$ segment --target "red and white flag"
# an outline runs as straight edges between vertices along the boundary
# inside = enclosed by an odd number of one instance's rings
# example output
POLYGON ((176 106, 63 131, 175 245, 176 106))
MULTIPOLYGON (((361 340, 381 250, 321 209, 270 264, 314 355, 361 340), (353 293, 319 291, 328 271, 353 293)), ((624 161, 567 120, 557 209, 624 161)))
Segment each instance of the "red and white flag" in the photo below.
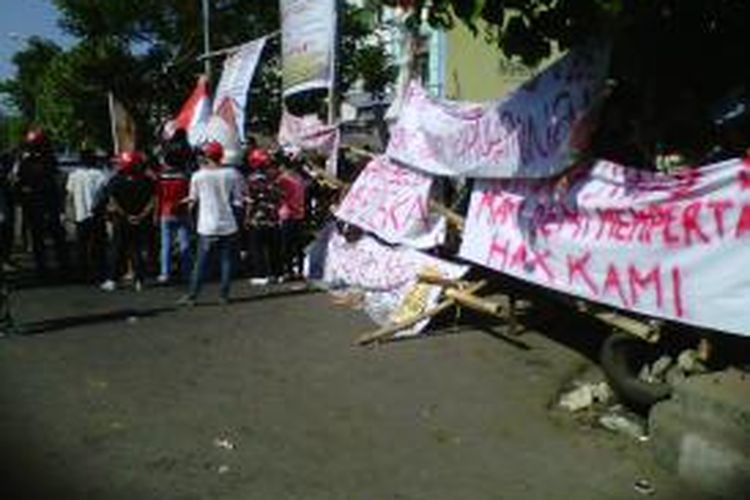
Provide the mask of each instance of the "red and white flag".
POLYGON ((236 118, 234 106, 232 99, 227 97, 223 99, 209 120, 205 128, 205 136, 206 140, 217 141, 221 143, 224 149, 224 157, 222 163, 232 165, 241 163, 242 159, 242 148, 236 124, 236 118))
POLYGON ((200 76, 196 86, 188 99, 183 105, 175 119, 169 121, 165 126, 164 134, 166 138, 170 138, 178 129, 184 129, 187 134, 189 143, 195 147, 205 141, 206 137, 206 127, 211 115, 211 105, 209 92, 208 81, 205 76, 200 76))

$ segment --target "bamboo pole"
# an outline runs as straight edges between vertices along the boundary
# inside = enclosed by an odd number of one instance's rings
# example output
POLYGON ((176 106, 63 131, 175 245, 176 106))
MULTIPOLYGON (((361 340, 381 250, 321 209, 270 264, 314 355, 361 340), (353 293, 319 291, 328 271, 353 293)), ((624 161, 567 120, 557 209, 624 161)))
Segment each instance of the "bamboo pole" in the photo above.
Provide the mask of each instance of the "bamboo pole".
POLYGON ((495 316, 499 316, 503 306, 499 303, 486 300, 475 296, 470 292, 454 289, 448 289, 445 294, 448 298, 453 300, 462 306, 472 309, 481 313, 495 316))
MULTIPOLYGON (((365 345, 374 342, 382 342, 391 338, 397 333, 418 323, 423 320, 433 317, 447 310, 456 305, 456 298, 447 298, 431 309, 423 312, 406 320, 382 327, 374 332, 362 335, 354 342, 359 345, 365 345)), ((472 294, 477 292, 487 285, 486 280, 481 280, 469 286, 463 293, 472 294)))
POLYGON ((438 274, 434 274, 429 272, 420 272, 417 274, 417 278, 420 282, 432 285, 436 285, 444 287, 455 287, 459 288, 467 284, 467 282, 460 280, 450 279, 438 274))
POLYGON ((341 180, 333 176, 328 173, 323 169, 314 165, 307 163, 306 162, 305 166, 312 171, 318 182, 324 183, 329 185, 335 189, 343 189, 349 186, 348 184, 341 180))
MULTIPOLYGON (((212 51, 207 52, 199 55, 196 58, 197 61, 202 61, 202 60, 225 55, 230 55, 236 52, 241 49, 244 44, 249 42, 243 42, 243 43, 229 47, 212 51)), ((277 37, 281 35, 281 30, 276 31, 272 32, 265 37, 269 39, 277 37)))
POLYGON ((461 231, 463 231, 465 222, 465 218, 454 212, 444 205, 434 200, 430 199, 429 204, 430 208, 436 212, 446 217, 446 220, 457 228, 461 231))

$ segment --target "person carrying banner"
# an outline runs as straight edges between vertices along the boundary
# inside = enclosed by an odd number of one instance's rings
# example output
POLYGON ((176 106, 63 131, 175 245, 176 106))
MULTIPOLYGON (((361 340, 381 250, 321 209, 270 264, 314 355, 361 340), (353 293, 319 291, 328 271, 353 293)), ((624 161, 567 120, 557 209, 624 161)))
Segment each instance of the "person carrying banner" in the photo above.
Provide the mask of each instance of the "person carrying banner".
POLYGON ((132 266, 134 287, 137 292, 141 290, 145 273, 143 255, 148 238, 149 218, 154 206, 154 181, 145 174, 145 157, 140 151, 125 151, 118 158, 118 171, 107 187, 108 207, 113 227, 113 257, 110 263, 110 278, 100 286, 105 291, 115 290, 117 280, 128 266, 132 266))
POLYGON ((220 299, 223 304, 229 303, 230 286, 236 247, 236 237, 238 230, 236 211, 242 207, 245 191, 245 184, 241 175, 234 168, 222 166, 224 150, 220 142, 212 141, 203 145, 199 159, 202 168, 191 177, 189 195, 186 201, 191 208, 197 204, 198 213, 197 218, 198 250, 188 294, 178 300, 179 305, 191 306, 195 304, 207 271, 208 259, 213 251, 218 252, 220 265, 220 299))
POLYGON ((265 150, 257 148, 249 151, 246 157, 247 166, 250 172, 248 179, 248 194, 245 218, 245 225, 249 240, 251 285, 265 285, 277 279, 281 274, 280 249, 281 251, 279 209, 282 196, 282 191, 277 183, 278 171, 270 156, 265 150))
POLYGON ((68 252, 64 230, 61 223, 61 215, 63 210, 62 195, 58 182, 59 174, 57 161, 48 138, 40 129, 34 129, 28 132, 21 156, 16 171, 16 186, 23 211, 23 222, 30 230, 36 270, 40 276, 46 276, 47 270, 45 240, 48 235, 53 238, 58 264, 63 271, 67 271, 69 266, 68 252))

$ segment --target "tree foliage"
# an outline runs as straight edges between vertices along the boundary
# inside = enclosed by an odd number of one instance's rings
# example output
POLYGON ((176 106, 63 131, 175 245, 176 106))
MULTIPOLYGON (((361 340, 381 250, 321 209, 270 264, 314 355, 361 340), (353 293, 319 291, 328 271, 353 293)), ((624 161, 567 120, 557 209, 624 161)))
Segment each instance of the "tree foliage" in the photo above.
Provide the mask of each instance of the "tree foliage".
POLYGON ((37 37, 33 37, 28 40, 23 49, 19 51, 13 56, 12 61, 17 68, 17 74, 14 79, 0 82, 0 93, 4 93, 9 104, 14 107, 29 121, 33 121, 37 115, 37 97, 40 91, 41 80, 50 62, 62 52, 61 48, 53 42, 37 37))
MULTIPOLYGON (((196 76, 203 71, 203 63, 197 59, 203 51, 201 2, 180 0, 140 0, 136 2, 124 2, 85 0, 53 0, 61 15, 61 26, 78 41, 71 49, 65 51, 48 41, 34 39, 13 59, 19 69, 17 78, 2 83, 0 88, 28 122, 39 121, 58 140, 74 147, 85 140, 107 149, 110 145, 107 100, 107 92, 112 90, 136 118, 142 145, 152 142, 160 123, 174 114, 194 85, 196 76)), ((231 47, 280 30, 279 1, 211 0, 211 46, 215 49, 231 47)), ((360 54, 372 29, 366 9, 348 6, 342 21, 344 61, 341 65, 340 82, 342 88, 363 77, 369 90, 379 93, 393 76, 393 70, 383 50, 370 47, 360 54)), ((254 131, 273 132, 277 126, 280 113, 280 44, 277 36, 269 41, 250 91, 248 123, 254 131)), ((220 58, 213 58, 212 62, 215 84, 220 72, 220 58)))

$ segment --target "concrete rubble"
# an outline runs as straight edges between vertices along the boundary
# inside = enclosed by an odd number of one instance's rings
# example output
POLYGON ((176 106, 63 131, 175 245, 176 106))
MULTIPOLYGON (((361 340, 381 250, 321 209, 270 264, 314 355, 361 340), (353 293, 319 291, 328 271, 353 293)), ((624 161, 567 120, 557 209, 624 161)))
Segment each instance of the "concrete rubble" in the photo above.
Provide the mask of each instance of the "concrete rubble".
POLYGON ((676 384, 672 398, 655 406, 649 415, 649 425, 653 447, 657 460, 688 483, 714 495, 727 498, 747 498, 750 491, 750 374, 735 370, 727 371, 689 377, 676 384))

